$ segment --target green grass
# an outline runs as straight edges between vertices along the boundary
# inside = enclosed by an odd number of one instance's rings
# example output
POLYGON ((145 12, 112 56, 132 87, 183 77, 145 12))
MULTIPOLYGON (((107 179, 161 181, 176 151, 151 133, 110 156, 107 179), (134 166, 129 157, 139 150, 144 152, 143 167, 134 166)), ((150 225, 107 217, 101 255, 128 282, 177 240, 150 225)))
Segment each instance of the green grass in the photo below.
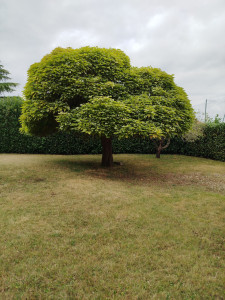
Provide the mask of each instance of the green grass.
POLYGON ((165 155, 159 160, 150 155, 115 155, 114 160, 123 162, 122 166, 116 166, 111 169, 104 169, 99 166, 100 155, 69 156, 0 154, 0 299, 224 299, 224 236, 225 164, 221 162, 192 157, 165 155))

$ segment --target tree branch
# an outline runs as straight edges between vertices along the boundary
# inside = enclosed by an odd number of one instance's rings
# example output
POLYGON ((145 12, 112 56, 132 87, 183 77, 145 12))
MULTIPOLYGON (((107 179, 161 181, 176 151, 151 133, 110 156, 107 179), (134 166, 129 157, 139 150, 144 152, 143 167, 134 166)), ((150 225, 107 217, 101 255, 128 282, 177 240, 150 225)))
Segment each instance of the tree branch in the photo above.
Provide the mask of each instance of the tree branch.
POLYGON ((166 145, 162 147, 162 149, 166 149, 170 144, 170 138, 168 138, 167 141, 166 145))

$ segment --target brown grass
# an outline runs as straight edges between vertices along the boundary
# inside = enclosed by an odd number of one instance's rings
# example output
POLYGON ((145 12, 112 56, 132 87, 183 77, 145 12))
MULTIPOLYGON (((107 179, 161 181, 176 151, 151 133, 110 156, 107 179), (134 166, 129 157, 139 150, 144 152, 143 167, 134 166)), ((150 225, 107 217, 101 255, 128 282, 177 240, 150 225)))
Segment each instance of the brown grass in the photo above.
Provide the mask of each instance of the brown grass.
POLYGON ((123 162, 122 166, 116 165, 112 170, 99 167, 100 156, 96 155, 92 156, 10 155, 2 154, 0 160, 0 299, 224 299, 224 192, 225 164, 210 160, 180 156, 163 156, 159 161, 150 155, 116 155, 114 160, 123 162))

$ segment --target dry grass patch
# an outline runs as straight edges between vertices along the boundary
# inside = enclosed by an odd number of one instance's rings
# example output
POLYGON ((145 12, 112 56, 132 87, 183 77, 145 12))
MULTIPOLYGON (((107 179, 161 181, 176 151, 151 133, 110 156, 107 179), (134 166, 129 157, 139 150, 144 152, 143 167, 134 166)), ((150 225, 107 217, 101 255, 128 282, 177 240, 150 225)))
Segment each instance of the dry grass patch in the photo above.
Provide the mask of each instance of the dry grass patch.
POLYGON ((224 234, 224 190, 220 188, 224 184, 225 163, 182 156, 163 156, 159 161, 150 155, 116 155, 115 160, 122 161, 124 165, 108 170, 99 167, 100 156, 6 155, 0 155, 0 291, 2 299, 223 299, 224 276, 223 242, 224 234))

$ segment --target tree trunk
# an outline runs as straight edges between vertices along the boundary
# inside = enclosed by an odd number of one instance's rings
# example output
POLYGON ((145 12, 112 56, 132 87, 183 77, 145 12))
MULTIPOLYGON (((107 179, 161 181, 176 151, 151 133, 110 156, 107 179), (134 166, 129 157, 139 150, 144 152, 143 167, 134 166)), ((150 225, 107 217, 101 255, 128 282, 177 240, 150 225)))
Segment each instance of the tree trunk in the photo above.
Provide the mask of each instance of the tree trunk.
POLYGON ((170 138, 167 138, 167 142, 166 145, 163 146, 163 144, 165 140, 163 137, 162 139, 158 140, 158 144, 156 140, 155 142, 156 150, 156 158, 160 158, 160 155, 162 150, 167 148, 170 144, 170 138))
POLYGON ((160 144, 156 151, 156 158, 160 158, 161 150, 162 150, 161 143, 160 144))
POLYGON ((112 167, 113 165, 112 145, 112 138, 107 138, 104 136, 101 137, 102 149, 102 166, 105 167, 112 167))

